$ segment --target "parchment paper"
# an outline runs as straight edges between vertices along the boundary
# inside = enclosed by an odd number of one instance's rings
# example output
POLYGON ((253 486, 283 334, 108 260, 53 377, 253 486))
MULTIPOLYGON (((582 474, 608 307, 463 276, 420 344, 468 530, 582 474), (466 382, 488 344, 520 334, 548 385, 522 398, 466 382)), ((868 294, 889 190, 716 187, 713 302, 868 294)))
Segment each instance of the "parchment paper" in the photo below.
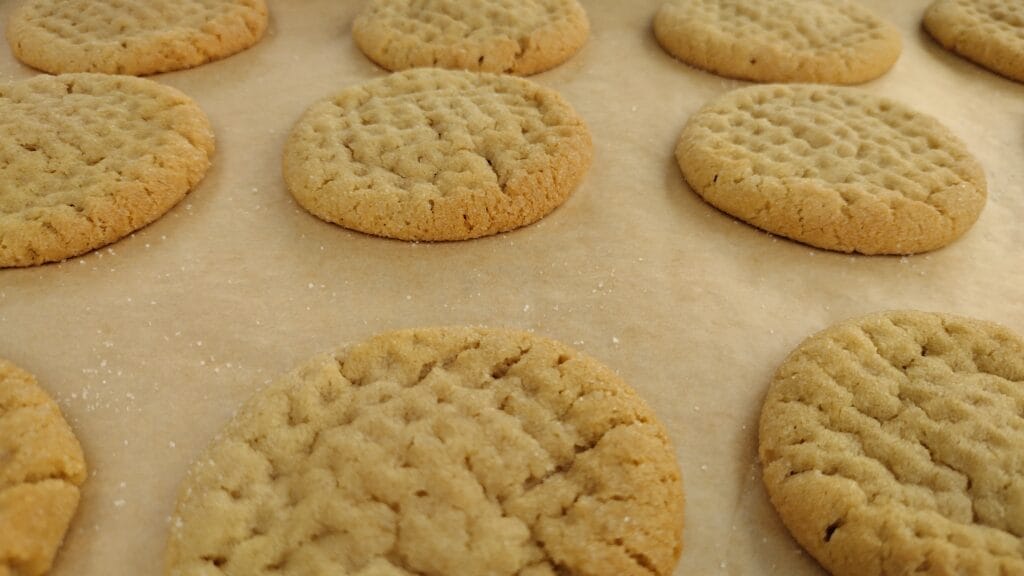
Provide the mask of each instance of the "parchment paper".
MULTIPOLYGON (((592 25, 592 38, 576 58, 532 79, 562 92, 588 122, 596 142, 594 167, 569 202, 536 225, 497 237, 459 243, 415 244, 364 236, 321 221, 299 208, 284 188, 280 167, 281 148, 291 126, 308 105, 347 86, 385 74, 356 49, 349 30, 362 1, 271 0, 271 30, 260 44, 231 58, 190 70, 152 77, 189 93, 210 116, 218 137, 214 165, 205 180, 172 212, 130 238, 66 263, 0 271, 0 354, 31 372, 56 396, 82 443, 91 471, 77 515, 53 571, 54 576, 158 575, 177 488, 188 466, 246 398, 271 379, 320 351, 399 327, 474 323, 527 329, 564 341, 612 366, 643 395, 667 425, 681 462, 687 499, 685 550, 676 574, 820 574, 824 572, 791 539, 766 499, 756 458, 756 429, 761 401, 776 367, 803 338, 841 319, 885 309, 908 308, 950 312, 995 320, 1024 333, 1024 225, 1024 87, 941 50, 918 26, 928 0, 865 1, 903 30, 904 52, 892 71, 863 87, 936 116, 966 141, 987 170, 990 196, 981 218, 965 237, 939 252, 905 258, 852 256, 818 250, 767 235, 713 209, 685 187, 672 153, 686 119, 709 99, 744 84, 690 68, 660 50, 650 26, 660 1, 584 0, 592 25)), ((28 78, 37 73, 15 61, 4 41, 0 48, 0 81, 28 78)), ((0 19, 5 20, 16 2, 0 2, 0 19)))

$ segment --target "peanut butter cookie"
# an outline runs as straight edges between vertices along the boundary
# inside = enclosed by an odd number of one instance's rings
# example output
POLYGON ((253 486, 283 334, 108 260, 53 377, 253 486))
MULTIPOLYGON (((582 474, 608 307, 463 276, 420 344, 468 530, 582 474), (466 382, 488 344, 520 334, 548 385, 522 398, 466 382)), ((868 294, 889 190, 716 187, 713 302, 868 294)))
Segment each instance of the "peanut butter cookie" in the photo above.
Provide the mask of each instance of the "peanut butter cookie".
POLYGON ((373 61, 390 70, 402 70, 414 67, 437 67, 522 75, 534 74, 554 67, 569 59, 583 46, 589 34, 589 24, 584 10, 576 0, 372 0, 354 23, 353 36, 357 45, 373 61))
POLYGON ((867 254, 910 254, 941 248, 965 233, 977 219, 986 201, 986 181, 982 168, 963 143, 936 120, 899 103, 854 89, 806 85, 763 85, 732 91, 707 105, 690 119, 680 138, 675 154, 684 176, 694 191, 715 207, 761 229, 821 248, 867 254))
POLYGON ((874 576, 904 574, 1024 575, 1024 340, 999 325, 950 315, 919 312, 888 312, 846 321, 804 341, 779 368, 763 405, 760 424, 760 453, 767 491, 782 520, 798 542, 835 576, 874 576))
POLYGON ((34 377, 5 360, 0 360, 0 576, 40 576, 49 570, 77 508, 80 496, 79 489, 87 477, 82 449, 55 402, 39 387, 34 377))
POLYGON ((7 37, 15 56, 28 65, 55 74, 74 72, 96 72, 114 74, 145 75, 193 67, 229 56, 252 46, 262 38, 267 25, 267 9, 263 0, 27 0, 16 9, 8 21, 7 37))
POLYGON ((431 68, 409 70, 349 88, 311 107, 294 127, 284 150, 284 177, 297 202, 317 217, 361 232, 407 240, 463 240, 507 231, 532 223, 564 203, 590 167, 592 148, 589 130, 574 109, 556 92, 521 78, 431 68))
POLYGON ((109 244, 156 220, 182 199, 205 175, 214 147, 213 133, 205 115, 191 99, 175 89, 141 78, 95 74, 69 74, 57 76, 44 76, 0 86, 0 267, 25 266, 61 260, 109 244))
POLYGON ((297 574, 552 575, 556 574, 671 575, 681 550, 683 498, 679 469, 663 427, 636 393, 605 367, 556 342, 522 333, 465 328, 407 330, 374 338, 363 344, 318 357, 255 396, 192 468, 181 489, 168 549, 166 574, 176 576, 208 574, 297 574))
POLYGON ((855 1, 847 0, 668 0, 654 19, 654 34, 666 51, 685 63, 724 76, 762 82, 808 82, 842 84, 862 83, 882 75, 897 61, 901 50, 900 34, 895 28, 855 1))

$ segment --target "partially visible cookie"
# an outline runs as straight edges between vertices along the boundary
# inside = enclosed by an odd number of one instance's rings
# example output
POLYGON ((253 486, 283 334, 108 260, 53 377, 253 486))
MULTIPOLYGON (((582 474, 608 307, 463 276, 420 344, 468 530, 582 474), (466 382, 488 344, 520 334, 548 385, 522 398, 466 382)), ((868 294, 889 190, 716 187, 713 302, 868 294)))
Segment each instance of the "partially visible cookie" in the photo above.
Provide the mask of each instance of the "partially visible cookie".
POLYGON ((1024 0, 936 0, 925 12, 923 23, 926 30, 945 48, 989 69, 1014 80, 1024 82, 1024 0))
POLYGON ((532 223, 564 203, 590 167, 592 148, 589 130, 574 109, 555 92, 527 80, 513 77, 429 68, 406 71, 351 87, 310 107, 294 128, 284 149, 284 178, 299 204, 318 217, 361 232, 406 240, 462 240, 507 231, 532 223))
POLYGON ((0 267, 24 266, 57 261, 109 244, 157 219, 185 196, 190 189, 200 181, 209 166, 214 147, 213 133, 205 115, 190 98, 170 87, 136 77, 93 74, 72 74, 57 76, 39 76, 29 80, 0 85, 0 267))
POLYGON ((437 67, 522 75, 534 74, 554 67, 569 59, 583 46, 589 34, 589 24, 584 10, 576 0, 371 0, 354 22, 353 37, 360 49, 373 61, 390 71, 417 67, 437 67))
POLYGON ((820 248, 867 254, 910 254, 941 248, 965 233, 978 218, 987 198, 984 171, 962 142, 936 120, 894 101, 854 89, 804 85, 764 85, 732 91, 705 106, 690 119, 679 140, 675 154, 687 183, 710 204, 758 228, 820 248))
POLYGON ((97 72, 115 74, 144 75, 193 67, 229 56, 250 47, 260 40, 267 26, 267 9, 263 0, 26 0, 10 16, 6 36, 16 57, 28 65, 53 74, 72 72, 97 72))
POLYGON ((895 28, 855 1, 849 0, 667 0, 654 19, 654 34, 666 51, 687 64, 724 76, 762 82, 808 82, 842 84, 862 83, 884 74, 896 62, 901 50, 900 34, 895 28))
POLYGON ((34 377, 5 360, 0 360, 0 574, 14 576, 36 576, 46 573, 50 568, 79 502, 79 488, 86 479, 86 467, 81 447, 56 404, 38 385, 34 377))
POLYGON ((761 413, 759 451, 766 489, 782 520, 798 542, 835 576, 928 575, 1024 575, 1024 340, 1000 325, 949 315, 918 312, 887 312, 843 322, 807 339, 786 360, 775 375, 761 413))
POLYGON ((305 574, 396 575, 400 574, 526 576, 569 574, 652 576, 671 574, 682 549, 683 495, 678 465, 664 429, 644 402, 609 369, 561 344, 525 333, 465 328, 411 330, 385 334, 332 355, 319 356, 254 396, 193 466, 181 487, 167 552, 167 576, 305 574))

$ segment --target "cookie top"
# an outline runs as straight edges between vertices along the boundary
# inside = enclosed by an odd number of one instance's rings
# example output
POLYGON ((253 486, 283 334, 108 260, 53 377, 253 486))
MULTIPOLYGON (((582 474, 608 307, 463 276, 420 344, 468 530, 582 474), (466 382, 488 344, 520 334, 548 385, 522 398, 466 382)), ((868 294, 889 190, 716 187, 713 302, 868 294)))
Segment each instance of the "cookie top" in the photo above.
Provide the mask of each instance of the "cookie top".
POLYGON ((585 12, 576 0, 372 0, 353 23, 353 38, 360 49, 372 60, 388 70, 402 70, 415 67, 437 67, 522 75, 534 74, 554 67, 569 59, 583 46, 589 34, 589 25, 585 12))
POLYGON ((960 140, 934 119, 894 101, 854 89, 806 85, 764 85, 732 91, 707 105, 690 119, 679 140, 675 154, 688 184, 710 204, 758 228, 820 248, 867 254, 911 254, 941 248, 963 234, 976 221, 986 201, 986 183, 982 168, 960 140))
POLYGON ((0 267, 23 266, 62 260, 110 243, 152 222, 176 204, 206 173, 214 147, 213 133, 206 117, 193 101, 175 89, 139 78, 93 74, 72 74, 57 76, 39 76, 29 80, 0 85, 0 267))
POLYGON ((386 334, 335 354, 319 356, 253 397, 191 469, 181 488, 169 542, 165 574, 179 576, 206 574, 413 574, 436 575, 671 574, 680 553, 683 505, 681 480, 674 453, 662 425, 634 391, 602 365, 558 343, 523 333, 465 328, 411 330, 386 334))
POLYGON ((654 20, 655 36, 666 51, 687 64, 724 76, 762 82, 804 82, 852 84, 868 81, 885 73, 897 60, 901 50, 900 34, 895 28, 855 1, 846 0, 670 0, 662 6, 654 20))
POLYGON ((781 518, 796 540, 835 576, 872 576, 886 574, 1024 575, 1024 339, 995 324, 948 315, 919 312, 887 312, 843 322, 809 338, 790 355, 776 373, 761 413, 759 450, 767 491, 781 518))
POLYGON ((520 78, 431 68, 406 71, 354 86, 312 106, 298 122, 285 145, 283 173, 289 189, 301 205, 320 218, 361 232, 407 240, 460 240, 504 232, 534 222, 564 202, 589 169, 592 153, 590 133, 582 119, 556 92, 520 78))
POLYGON ((79 502, 79 488, 86 479, 86 468, 81 447, 56 404, 38 385, 34 377, 8 362, 0 358, 0 574, 16 576, 36 576, 46 573, 50 567, 79 502))
POLYGON ((55 74, 70 72, 97 72, 115 74, 144 75, 193 67, 229 56, 251 46, 261 39, 267 25, 267 10, 263 0, 27 0, 13 12, 8 22, 7 37, 15 56, 29 66, 55 74))
POLYGON ((1024 0, 936 0, 925 12, 923 23, 926 30, 944 47, 980 65, 1014 80, 1024 82, 1024 0))

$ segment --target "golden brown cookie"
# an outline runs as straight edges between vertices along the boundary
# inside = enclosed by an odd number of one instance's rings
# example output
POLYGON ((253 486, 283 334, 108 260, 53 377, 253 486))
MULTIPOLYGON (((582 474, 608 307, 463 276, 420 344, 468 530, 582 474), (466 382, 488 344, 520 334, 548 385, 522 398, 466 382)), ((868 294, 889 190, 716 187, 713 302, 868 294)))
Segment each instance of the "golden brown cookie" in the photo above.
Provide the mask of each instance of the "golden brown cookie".
POLYGON ((415 67, 437 67, 522 75, 534 74, 554 67, 569 59, 583 46, 589 34, 589 25, 585 12, 576 0, 372 0, 354 22, 353 37, 360 49, 373 61, 388 70, 402 70, 415 67))
POLYGON ((962 142, 936 120, 894 101, 854 89, 804 85, 764 85, 735 90, 710 103, 690 119, 680 138, 675 154, 683 174, 692 189, 717 208, 763 230, 821 248, 867 254, 910 254, 941 248, 965 233, 978 218, 987 198, 984 171, 962 142))
POLYGON ((79 488, 86 479, 86 468, 81 447, 56 404, 38 385, 34 377, 5 360, 0 360, 0 576, 36 576, 46 573, 50 568, 79 502, 79 488))
POLYGON ((636 393, 604 366, 558 343, 524 333, 465 328, 411 330, 386 334, 332 355, 320 355, 252 398, 190 471, 181 488, 168 549, 165 575, 182 576, 206 574, 495 575, 669 575, 681 552, 683 497, 678 466, 664 428, 636 393))
POLYGON ((284 150, 284 178, 299 204, 318 217, 366 233, 407 240, 463 240, 507 231, 532 223, 562 204, 588 171, 593 150, 589 130, 571 106, 554 91, 517 77, 433 69, 409 70, 349 88, 311 107, 294 128, 284 150))
POLYGON ((264 0, 26 0, 10 16, 6 36, 16 57, 30 66, 55 74, 70 72, 97 72, 115 74, 144 75, 193 67, 229 56, 247 48, 259 41, 267 27, 267 11, 264 0))
POLYGON ((892 67, 901 52, 900 34, 895 28, 855 1, 849 0, 670 0, 662 6, 654 20, 654 34, 666 51, 683 62, 723 76, 763 82, 809 82, 843 84, 862 83, 882 75, 892 67))
POLYGON ((835 576, 926 575, 1024 575, 1024 340, 999 325, 950 315, 919 312, 886 312, 843 322, 807 339, 786 360, 775 375, 761 414, 759 450, 767 491, 782 520, 798 542, 835 576))
POLYGON ((984 67, 1015 80, 1024 82, 1024 0, 936 0, 925 12, 923 23, 926 30, 944 47, 984 67))
POLYGON ((39 76, 29 80, 0 85, 0 267, 25 266, 61 260, 113 242, 159 218, 200 181, 209 166, 214 147, 213 133, 205 115, 190 98, 170 87, 140 78, 94 74, 72 74, 57 76, 39 76))

